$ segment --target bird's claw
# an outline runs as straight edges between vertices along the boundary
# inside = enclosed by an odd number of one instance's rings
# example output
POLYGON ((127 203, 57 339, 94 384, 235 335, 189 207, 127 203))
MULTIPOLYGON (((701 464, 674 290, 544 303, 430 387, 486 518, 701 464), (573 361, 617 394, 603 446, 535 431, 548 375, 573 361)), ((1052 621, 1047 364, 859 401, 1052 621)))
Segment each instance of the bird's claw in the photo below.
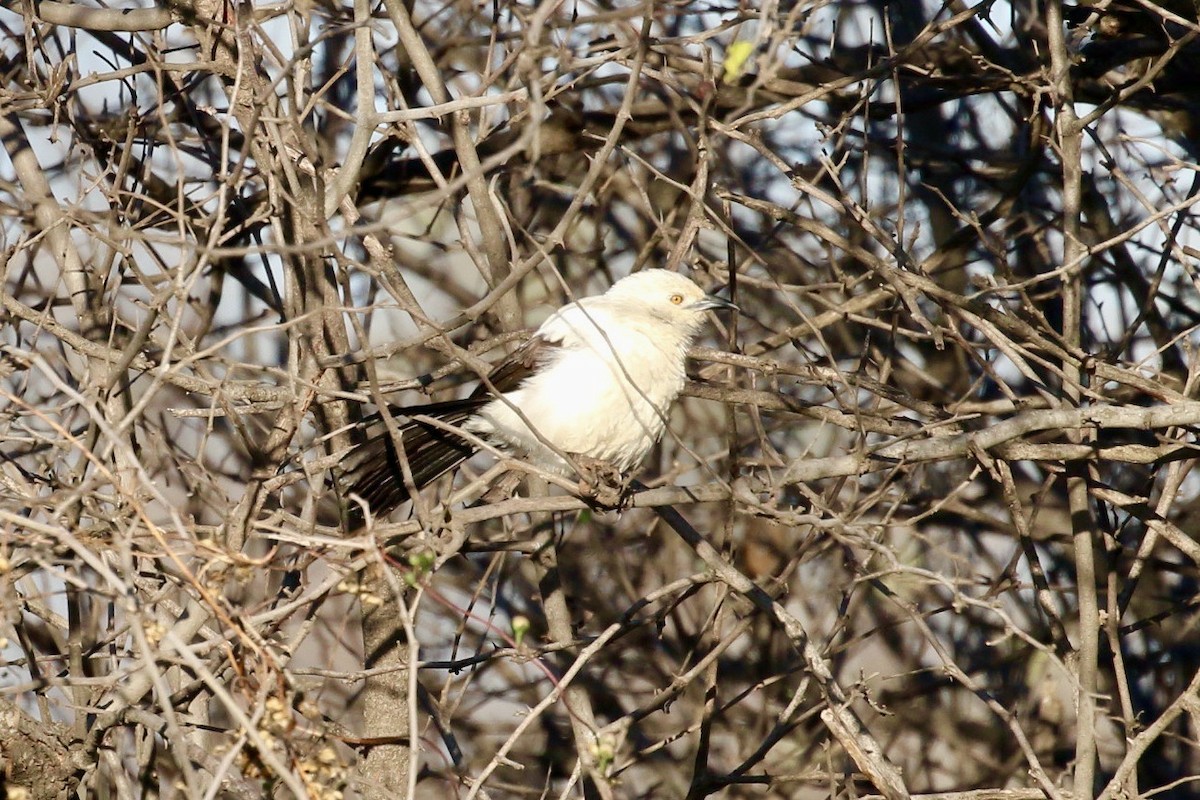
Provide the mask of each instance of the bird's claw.
POLYGON ((630 496, 629 489, 629 480, 613 465, 606 461, 586 456, 576 456, 575 458, 579 477, 578 488, 581 498, 591 505, 608 510, 622 510, 627 504, 630 496))

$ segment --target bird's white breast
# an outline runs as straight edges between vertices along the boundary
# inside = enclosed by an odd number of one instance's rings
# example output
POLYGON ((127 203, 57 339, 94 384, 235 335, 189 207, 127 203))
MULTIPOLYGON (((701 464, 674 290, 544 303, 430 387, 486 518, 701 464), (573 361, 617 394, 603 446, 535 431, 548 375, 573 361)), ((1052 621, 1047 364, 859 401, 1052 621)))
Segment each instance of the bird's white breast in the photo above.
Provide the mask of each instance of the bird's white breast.
POLYGON ((687 345, 686 336, 652 319, 631 319, 600 301, 570 306, 559 311, 539 329, 538 335, 561 345, 550 361, 520 387, 485 406, 468 426, 502 446, 519 451, 543 467, 566 473, 567 465, 554 450, 606 460, 625 472, 640 462, 666 429, 666 413, 685 383, 683 352, 687 345))

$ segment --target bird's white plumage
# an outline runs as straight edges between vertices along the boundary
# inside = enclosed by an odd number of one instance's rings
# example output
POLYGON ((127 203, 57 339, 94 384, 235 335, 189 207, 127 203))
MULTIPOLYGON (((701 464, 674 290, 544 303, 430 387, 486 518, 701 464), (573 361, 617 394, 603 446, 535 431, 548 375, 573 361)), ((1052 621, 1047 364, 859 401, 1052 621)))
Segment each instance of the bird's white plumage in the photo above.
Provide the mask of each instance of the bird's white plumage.
POLYGON ((477 451, 476 444, 447 433, 445 426, 460 425, 494 445, 549 470, 568 474, 572 465, 589 474, 598 467, 586 459, 605 462, 623 472, 637 466, 666 429, 666 414, 685 383, 685 352, 701 326, 706 310, 733 304, 706 294, 688 278, 663 270, 646 270, 618 281, 604 295, 580 299, 561 308, 540 327, 534 339, 492 370, 485 385, 504 394, 490 397, 480 388, 467 398, 413 407, 389 407, 389 413, 413 417, 399 428, 399 439, 379 420, 372 421, 363 442, 345 455, 339 480, 347 495, 382 516, 409 499, 413 489, 421 489, 477 451))
POLYGON ((566 474, 570 469, 559 453, 582 455, 606 461, 625 472, 640 463, 665 430, 667 411, 685 384, 685 352, 694 339, 712 302, 696 284, 679 274, 662 270, 646 270, 620 280, 603 295, 580 299, 556 311, 538 330, 535 336, 558 345, 549 360, 516 389, 487 404, 464 426, 506 450, 516 451, 543 468, 566 474))

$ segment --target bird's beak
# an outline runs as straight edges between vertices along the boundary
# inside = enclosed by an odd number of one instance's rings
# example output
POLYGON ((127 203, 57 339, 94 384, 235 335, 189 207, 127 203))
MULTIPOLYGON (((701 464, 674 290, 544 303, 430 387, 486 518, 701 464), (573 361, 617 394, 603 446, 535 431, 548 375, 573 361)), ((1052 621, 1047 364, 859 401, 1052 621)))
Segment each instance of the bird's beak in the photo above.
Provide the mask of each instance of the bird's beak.
POLYGON ((707 294, 701 299, 690 304, 690 308, 697 311, 717 309, 722 309, 739 310, 737 305, 729 301, 711 294, 707 294))

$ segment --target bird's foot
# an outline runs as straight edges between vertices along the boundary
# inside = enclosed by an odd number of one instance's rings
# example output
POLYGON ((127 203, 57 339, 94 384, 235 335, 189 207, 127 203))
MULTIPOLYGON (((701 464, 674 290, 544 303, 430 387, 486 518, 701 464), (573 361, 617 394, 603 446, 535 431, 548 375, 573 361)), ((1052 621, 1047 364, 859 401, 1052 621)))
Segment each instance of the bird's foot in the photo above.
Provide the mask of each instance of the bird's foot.
POLYGON ((578 468, 579 480, 578 486, 580 497, 593 506, 609 510, 619 510, 625 507, 629 498, 629 480, 612 464, 604 460, 576 454, 573 458, 578 468))

